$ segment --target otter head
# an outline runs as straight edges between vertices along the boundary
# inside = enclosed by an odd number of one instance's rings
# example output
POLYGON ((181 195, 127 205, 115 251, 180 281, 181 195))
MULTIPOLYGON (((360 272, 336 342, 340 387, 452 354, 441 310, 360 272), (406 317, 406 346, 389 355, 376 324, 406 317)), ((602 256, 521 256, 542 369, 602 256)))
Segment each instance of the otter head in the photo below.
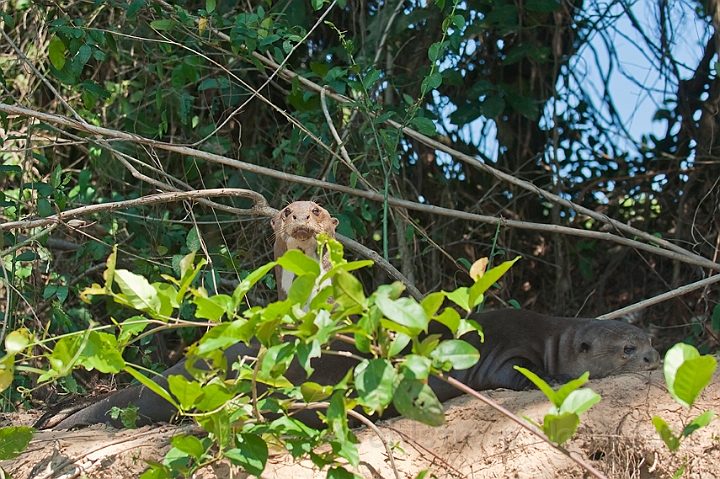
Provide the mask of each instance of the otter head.
POLYGON ((276 240, 285 243, 286 249, 299 249, 311 256, 316 256, 315 251, 317 247, 316 236, 323 232, 327 233, 330 237, 335 238, 335 230, 339 222, 337 218, 332 218, 326 210, 313 201, 297 201, 290 204, 280 211, 276 217, 271 220, 271 224, 276 236, 276 240))
POLYGON ((569 376, 577 377, 586 371, 590 372, 590 378, 600 378, 615 374, 644 371, 656 369, 660 364, 660 354, 652 347, 650 337, 642 330, 629 324, 617 321, 605 320, 588 320, 585 327, 580 327, 575 330, 572 352, 567 352, 576 359, 570 362, 573 366, 573 371, 565 371, 569 376))
MULTIPOLYGON (((340 221, 336 218, 331 217, 328 211, 313 201, 295 201, 284 208, 270 221, 275 235, 274 258, 276 260, 289 250, 294 249, 300 250, 307 256, 320 262, 322 273, 330 269, 330 262, 326 251, 322 259, 318 258, 316 236, 321 233, 327 233, 331 238, 335 238, 335 230, 340 221)), ((295 276, 291 271, 285 270, 278 264, 275 269, 279 300, 285 300, 295 276)), ((318 290, 330 283, 327 279, 323 284, 316 286, 318 290)))

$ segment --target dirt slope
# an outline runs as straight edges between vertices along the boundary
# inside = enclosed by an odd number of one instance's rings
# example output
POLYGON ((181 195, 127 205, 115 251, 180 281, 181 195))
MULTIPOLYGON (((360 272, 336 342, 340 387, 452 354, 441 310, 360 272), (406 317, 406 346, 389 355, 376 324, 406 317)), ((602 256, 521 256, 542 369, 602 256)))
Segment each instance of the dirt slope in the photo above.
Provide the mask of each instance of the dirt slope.
MULTIPOLYGON (((668 478, 686 461, 686 470, 682 478, 720 478, 720 439, 720 420, 716 420, 689 438, 674 455, 669 453, 652 426, 650 417, 660 414, 676 431, 706 409, 720 410, 720 372, 716 375, 690 413, 675 403, 667 393, 662 372, 655 372, 591 381, 590 386, 604 398, 584 414, 578 434, 566 444, 568 450, 578 453, 610 478, 668 478)), ((413 478, 419 471, 430 468, 437 478, 571 478, 588 477, 572 460, 537 439, 497 412, 475 399, 461 397, 447 403, 447 425, 433 428, 400 418, 378 424, 387 441, 398 444, 394 456, 401 478, 413 478)), ((132 431, 113 431, 102 426, 73 432, 38 432, 27 452, 13 461, 1 461, 0 465, 16 479, 75 477, 105 478, 138 477, 146 468, 144 459, 160 460, 169 447, 166 441, 175 434, 198 432, 193 426, 176 427, 166 425, 132 431)), ((358 430, 361 464, 358 473, 365 478, 394 478, 382 443, 371 430, 358 430)), ((550 406, 540 391, 517 392, 498 390, 485 393, 510 410, 539 422, 550 406)), ((278 450, 271 458, 263 477, 299 479, 325 477, 325 471, 314 470, 310 461, 293 462, 289 456, 278 450)), ((207 479, 215 478, 246 477, 243 473, 222 464, 200 471, 195 477, 207 479)), ((11 418, 15 424, 24 420, 20 415, 11 418)))

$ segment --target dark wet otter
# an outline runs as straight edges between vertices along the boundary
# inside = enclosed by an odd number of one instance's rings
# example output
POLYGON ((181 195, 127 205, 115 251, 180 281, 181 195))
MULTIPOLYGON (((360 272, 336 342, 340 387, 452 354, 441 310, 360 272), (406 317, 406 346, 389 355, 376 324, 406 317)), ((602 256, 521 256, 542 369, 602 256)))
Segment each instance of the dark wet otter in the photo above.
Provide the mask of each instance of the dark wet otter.
MULTIPOLYGON (((615 374, 655 369, 660 363, 660 357, 646 334, 636 327, 622 322, 547 316, 524 310, 498 310, 472 315, 482 326, 486 342, 480 343, 478 333, 468 333, 461 338, 476 346, 481 354, 480 362, 466 370, 453 370, 447 374, 476 390, 503 388, 522 390, 530 387, 530 382, 512 367, 517 364, 529 369, 545 379, 562 382, 575 378, 588 371, 593 380, 615 374)), ((105 422, 121 427, 120 420, 111 420, 106 413, 114 406, 122 408, 131 403, 138 407, 141 418, 138 425, 170 420, 176 411, 171 405, 145 387, 135 386, 120 391, 66 418, 55 427, 60 429, 105 422)), ((310 379, 321 384, 336 384, 344 377, 347 370, 356 364, 355 359, 334 355, 325 355, 312 361, 315 371, 310 379)), ((441 402, 460 395, 460 391, 436 378, 431 378, 429 384, 441 402)), ((257 349, 240 343, 230 347, 225 352, 229 365, 245 355, 257 357, 257 349)), ((189 377, 183 361, 168 370, 154 381, 167 388, 166 376, 180 374, 189 377)), ((299 384, 306 380, 304 369, 294 363, 285 375, 292 383, 299 384)), ((354 351, 352 346, 338 342, 332 349, 354 351)), ((317 424, 317 416, 304 416, 303 420, 317 424)))

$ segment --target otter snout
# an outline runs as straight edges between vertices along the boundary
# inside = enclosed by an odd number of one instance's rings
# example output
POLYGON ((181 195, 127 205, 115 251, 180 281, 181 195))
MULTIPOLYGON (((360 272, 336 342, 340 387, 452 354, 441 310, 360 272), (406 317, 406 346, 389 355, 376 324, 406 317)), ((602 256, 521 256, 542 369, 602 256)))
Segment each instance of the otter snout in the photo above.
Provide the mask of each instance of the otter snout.
POLYGON ((661 360, 659 353, 653 348, 645 354, 643 356, 643 361, 646 367, 646 370, 652 370, 656 369, 660 366, 661 360))

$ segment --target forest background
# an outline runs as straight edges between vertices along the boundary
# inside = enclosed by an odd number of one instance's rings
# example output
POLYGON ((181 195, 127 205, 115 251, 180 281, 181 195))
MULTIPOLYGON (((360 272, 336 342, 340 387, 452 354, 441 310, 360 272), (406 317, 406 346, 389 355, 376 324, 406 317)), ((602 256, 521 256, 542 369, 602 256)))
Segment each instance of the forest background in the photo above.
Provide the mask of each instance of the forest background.
MULTIPOLYGON (((630 318, 651 331, 660 350, 684 339, 709 352, 719 346, 720 312, 715 276, 720 235, 718 137, 720 97, 713 18, 719 18, 714 2, 647 2, 642 9, 656 18, 637 20, 637 3, 539 0, 399 1, 85 1, 63 2, 16 0, 3 3, 0 199, 3 224, 3 333, 22 327, 49 334, 64 334, 131 315, 112 303, 81 303, 78 292, 100 279, 113 245, 118 244, 118 264, 154 281, 178 268, 180 259, 193 249, 208 260, 200 281, 209 292, 230 292, 244 275, 273 258, 268 208, 254 207, 254 196, 202 198, 202 193, 142 202, 150 194, 239 187, 261 195, 276 209, 298 199, 315 199, 341 220, 338 230, 356 257, 368 256, 352 240, 379 254, 400 272, 393 275, 382 265, 358 274, 368 292, 398 276, 421 294, 471 284, 467 267, 482 256, 496 263, 522 255, 485 307, 516 306, 558 315, 597 316, 669 292, 673 297, 630 318), (663 132, 634 139, 615 105, 611 79, 630 70, 612 48, 620 23, 631 26, 656 80, 649 95, 663 100, 653 117, 663 132), (597 63, 605 90, 593 91, 579 59, 599 36, 610 56, 597 63), (689 45, 681 28, 690 21, 702 43, 689 45)), ((198 332, 186 327, 155 342, 150 335, 127 353, 150 367, 172 362, 198 332)), ((267 276, 250 298, 259 305, 275 299, 273 277, 267 276)), ((193 317, 189 304, 179 315, 193 317)))

